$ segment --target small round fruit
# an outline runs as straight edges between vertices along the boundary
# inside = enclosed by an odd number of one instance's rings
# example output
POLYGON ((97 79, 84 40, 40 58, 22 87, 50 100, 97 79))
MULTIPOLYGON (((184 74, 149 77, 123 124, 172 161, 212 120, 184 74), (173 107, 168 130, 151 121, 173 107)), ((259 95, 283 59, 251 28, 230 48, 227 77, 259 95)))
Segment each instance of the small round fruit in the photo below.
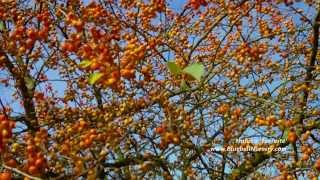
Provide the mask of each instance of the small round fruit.
POLYGON ((176 136, 174 137, 173 138, 173 143, 176 144, 180 144, 180 138, 176 136))
POLYGON ((315 169, 318 169, 316 170, 320 171, 320 159, 316 160, 316 161, 314 165, 315 169))
POLYGON ((157 134, 161 134, 166 130, 164 128, 160 126, 161 127, 157 127, 155 130, 155 131, 157 134))
POLYGON ((0 121, 2 121, 6 119, 6 116, 2 114, 0 114, 0 121))
POLYGON ((306 161, 309 159, 309 155, 304 153, 301 158, 301 160, 306 161))
POLYGON ((288 134, 288 142, 293 143, 295 143, 296 142, 298 137, 297 136, 295 132, 294 131, 290 131, 288 134))
POLYGON ((29 173, 32 174, 32 175, 37 173, 37 167, 32 165, 32 166, 29 167, 28 170, 29 173))
POLYGON ((7 161, 6 164, 7 165, 14 168, 17 167, 17 161, 15 159, 11 159, 7 161))
POLYGON ((35 162, 35 166, 39 168, 41 168, 44 162, 45 161, 41 158, 37 159, 35 162))
POLYGON ((12 176, 10 172, 2 172, 0 175, 0 180, 11 180, 12 178, 12 176))

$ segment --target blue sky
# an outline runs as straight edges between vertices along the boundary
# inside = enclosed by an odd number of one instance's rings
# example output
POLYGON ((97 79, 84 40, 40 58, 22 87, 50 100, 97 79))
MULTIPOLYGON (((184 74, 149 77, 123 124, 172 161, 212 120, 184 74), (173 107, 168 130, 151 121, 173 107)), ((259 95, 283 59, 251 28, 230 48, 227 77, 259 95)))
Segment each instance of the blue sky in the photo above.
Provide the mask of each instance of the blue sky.
MULTIPOLYGON (((12 94, 13 90, 14 89, 5 87, 1 84, 0 85, 0 92, 1 92, 0 96, 1 100, 5 102, 5 104, 10 104, 12 108, 13 107, 15 114, 12 115, 16 115, 20 113, 23 113, 23 109, 19 103, 19 102, 13 99, 12 98, 12 94)), ((66 86, 67 85, 63 82, 52 82, 54 88, 57 92, 58 95, 62 96, 64 93, 66 86)), ((181 11, 186 1, 178 0, 171 0, 173 1, 169 1, 171 5, 172 8, 178 11, 181 11)), ((47 74, 49 79, 59 79, 59 75, 54 71, 49 71, 47 74)), ((302 5, 304 4, 302 3, 298 3, 297 2, 296 7, 304 9, 308 11, 310 7, 302 5)), ((6 77, 8 75, 2 70, 0 73, 0 78, 6 77)), ((295 17, 294 16, 294 20, 298 23, 300 22, 299 18, 295 17)), ((309 17, 313 16, 315 12, 309 11, 310 15, 309 17)), ((45 88, 42 84, 37 88, 39 89, 43 89, 45 88)), ((275 84, 271 85, 271 88, 273 85, 273 87, 282 82, 276 82, 275 84)), ((254 133, 253 130, 252 133, 254 133)))

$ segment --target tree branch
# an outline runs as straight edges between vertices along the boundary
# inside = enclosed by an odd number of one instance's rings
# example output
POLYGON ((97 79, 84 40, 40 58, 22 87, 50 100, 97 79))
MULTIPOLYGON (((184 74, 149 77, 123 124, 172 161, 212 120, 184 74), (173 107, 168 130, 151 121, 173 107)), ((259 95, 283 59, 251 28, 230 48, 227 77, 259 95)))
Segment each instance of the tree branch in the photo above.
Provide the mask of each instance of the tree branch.
POLYGON ((5 65, 7 69, 8 69, 12 76, 16 81, 16 86, 17 86, 22 97, 23 103, 24 108, 26 116, 25 115, 26 120, 26 124, 30 130, 35 131, 39 128, 39 126, 36 117, 35 106, 33 100, 34 87, 28 88, 26 83, 25 78, 31 78, 30 74, 20 73, 16 72, 15 68, 16 69, 5 52, 1 49, 0 50, 0 55, 2 55, 5 57, 4 60, 5 65))
MULTIPOLYGON (((309 87, 310 83, 313 78, 312 72, 315 68, 316 57, 319 45, 318 41, 319 39, 320 14, 320 10, 319 10, 315 19, 315 21, 313 27, 313 45, 311 57, 306 68, 305 84, 309 87)), ((252 173, 255 169, 252 167, 256 167, 263 162, 268 159, 272 156, 262 152, 259 152, 255 153, 254 157, 248 160, 247 160, 235 169, 234 169, 232 174, 237 178, 235 179, 240 179, 245 177, 252 173)), ((309 92, 308 90, 304 90, 303 95, 302 101, 300 107, 303 108, 307 105, 308 100, 309 92)), ((298 121, 302 124, 305 117, 305 115, 301 109, 300 113, 299 114, 298 121)), ((320 123, 318 123, 311 127, 306 127, 302 130, 304 131, 309 130, 314 128, 317 127, 319 128, 320 123)), ((290 143, 286 142, 288 143, 281 144, 280 148, 281 147, 285 147, 290 143)))
POLYGON ((15 168, 7 166, 8 165, 2 164, 3 167, 18 174, 20 174, 33 180, 43 180, 41 178, 35 177, 21 171, 15 168))

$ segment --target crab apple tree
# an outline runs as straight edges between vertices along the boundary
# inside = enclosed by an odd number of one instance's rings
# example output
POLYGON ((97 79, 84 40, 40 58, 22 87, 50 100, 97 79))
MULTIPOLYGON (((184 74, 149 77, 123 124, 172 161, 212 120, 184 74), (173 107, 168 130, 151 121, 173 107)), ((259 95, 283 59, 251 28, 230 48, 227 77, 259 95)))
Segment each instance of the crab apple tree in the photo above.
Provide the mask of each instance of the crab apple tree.
POLYGON ((318 0, 103 0, 7 0, 0 3, 0 179, 6 180, 15 179, 178 179, 317 179, 320 172, 320 59, 319 43, 320 5, 318 0), (246 151, 229 149, 253 147, 263 149, 246 151))

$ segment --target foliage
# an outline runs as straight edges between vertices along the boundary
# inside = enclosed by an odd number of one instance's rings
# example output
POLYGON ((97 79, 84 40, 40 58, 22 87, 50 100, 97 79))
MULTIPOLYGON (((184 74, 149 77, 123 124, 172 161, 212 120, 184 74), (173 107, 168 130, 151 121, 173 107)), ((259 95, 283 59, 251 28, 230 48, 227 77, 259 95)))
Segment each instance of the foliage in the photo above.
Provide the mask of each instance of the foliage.
MULTIPOLYGON (((115 0, 93 1, 68 0, 64 1, 50 0, 7 0, 0 2, 0 131, 1 179, 23 178, 32 179, 158 179, 184 179, 188 178, 235 179, 247 178, 268 179, 318 179, 320 168, 320 95, 319 86, 320 63, 319 39, 320 7, 318 0, 186 0, 182 1, 160 0, 115 0), (254 145, 250 142, 236 143, 240 139, 246 138, 275 140, 286 139, 281 143, 273 142, 267 147, 288 149, 282 152, 268 151, 219 151, 217 147, 225 148, 233 146, 247 147, 254 145)), ((256 146, 262 147, 267 146, 259 141, 256 146)))

